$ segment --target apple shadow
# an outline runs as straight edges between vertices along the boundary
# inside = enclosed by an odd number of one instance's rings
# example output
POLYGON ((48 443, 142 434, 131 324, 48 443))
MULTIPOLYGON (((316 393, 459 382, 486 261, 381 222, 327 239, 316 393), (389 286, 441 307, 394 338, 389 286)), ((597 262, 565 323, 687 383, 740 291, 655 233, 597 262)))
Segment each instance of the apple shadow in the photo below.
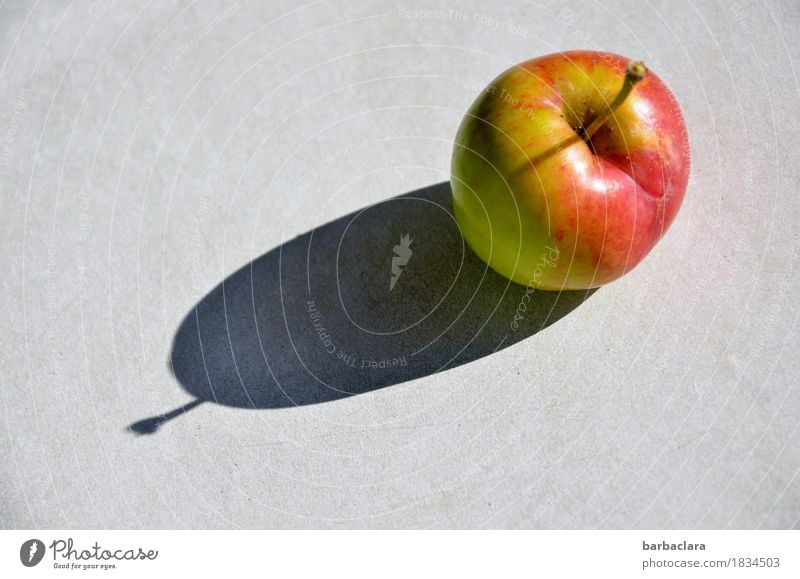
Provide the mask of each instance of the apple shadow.
POLYGON ((269 251, 229 276, 190 310, 178 328, 172 346, 170 364, 176 380, 195 400, 174 410, 133 423, 128 428, 136 434, 151 434, 166 422, 207 401, 228 406, 255 409, 275 409, 329 402, 429 375, 479 359, 533 335, 570 313, 588 298, 595 290, 552 292, 533 290, 511 282, 490 269, 469 249, 452 214, 450 185, 446 182, 388 199, 320 226, 269 251))

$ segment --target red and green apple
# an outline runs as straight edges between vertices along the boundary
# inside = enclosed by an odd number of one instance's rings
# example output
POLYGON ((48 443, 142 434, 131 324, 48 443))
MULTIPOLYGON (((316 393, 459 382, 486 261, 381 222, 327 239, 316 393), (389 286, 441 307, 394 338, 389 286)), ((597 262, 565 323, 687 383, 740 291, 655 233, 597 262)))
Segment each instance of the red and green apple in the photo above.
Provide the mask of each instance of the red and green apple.
POLYGON ((637 265, 663 236, 679 210, 688 181, 690 158, 686 128, 678 103, 665 84, 642 64, 615 54, 590 51, 573 51, 538 57, 506 70, 477 97, 462 121, 455 140, 451 171, 454 213, 467 243, 489 266, 512 281, 546 290, 597 288, 620 277, 637 265))

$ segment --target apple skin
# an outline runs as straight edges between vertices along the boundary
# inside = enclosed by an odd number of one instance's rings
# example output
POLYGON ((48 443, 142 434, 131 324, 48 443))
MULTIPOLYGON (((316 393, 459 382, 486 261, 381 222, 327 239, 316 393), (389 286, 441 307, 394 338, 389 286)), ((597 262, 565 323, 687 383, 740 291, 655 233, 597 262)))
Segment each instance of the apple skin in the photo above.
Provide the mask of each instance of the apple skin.
POLYGON ((469 246, 490 267, 515 282, 546 290, 597 288, 620 277, 637 265, 663 236, 679 210, 688 181, 690 160, 687 131, 677 102, 663 82, 650 70, 587 144, 576 131, 607 109, 623 85, 629 59, 609 52, 573 51, 543 56, 521 63, 504 72, 476 99, 462 121, 455 139, 451 169, 454 213, 469 246))

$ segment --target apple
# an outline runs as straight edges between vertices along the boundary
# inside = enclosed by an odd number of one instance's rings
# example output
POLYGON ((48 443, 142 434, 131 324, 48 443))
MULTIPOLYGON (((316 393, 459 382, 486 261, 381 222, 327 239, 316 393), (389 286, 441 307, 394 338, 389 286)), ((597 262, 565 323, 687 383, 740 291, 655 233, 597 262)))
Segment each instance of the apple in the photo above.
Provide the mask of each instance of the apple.
POLYGON ((664 234, 678 213, 688 181, 690 157, 686 127, 677 101, 663 82, 642 64, 612 53, 589 51, 569 51, 528 60, 505 71, 478 96, 461 123, 454 142, 451 171, 454 215, 470 248, 494 270, 515 282, 546 290, 597 288, 626 274, 644 258, 664 234))

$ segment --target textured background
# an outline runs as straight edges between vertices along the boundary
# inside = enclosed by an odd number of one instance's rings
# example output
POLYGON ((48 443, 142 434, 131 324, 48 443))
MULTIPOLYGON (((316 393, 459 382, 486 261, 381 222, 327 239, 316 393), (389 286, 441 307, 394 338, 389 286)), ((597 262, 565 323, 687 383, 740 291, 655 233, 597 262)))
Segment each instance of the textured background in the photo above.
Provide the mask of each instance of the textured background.
POLYGON ((0 4, 0 379, 2 390, 0 461, 0 526, 5 527, 428 527, 797 528, 800 520, 800 366, 798 316, 800 189, 800 86, 798 79, 800 4, 788 0, 760 2, 491 3, 287 2, 6 2, 0 4), (585 299, 539 297, 527 327, 492 353, 522 292, 488 275, 461 248, 446 211, 447 185, 427 189, 406 208, 361 219, 349 238, 341 230, 353 216, 316 231, 316 227, 389 198, 447 181, 451 142, 462 114, 480 88, 508 66, 535 55, 575 48, 603 49, 643 59, 667 82, 683 107, 692 145, 693 167, 685 204, 669 234, 636 271, 585 299), (333 338, 358 355, 408 353, 433 330, 443 335, 418 363, 401 370, 343 371, 322 349, 302 312, 305 257, 333 338), (390 300, 377 298, 398 233, 412 233, 415 252, 390 300), (297 407, 252 386, 264 383, 264 359, 298 400, 297 407), (411 333, 397 330, 432 310, 426 299, 452 284, 452 299, 411 333), (192 393, 206 399, 149 434, 136 435, 157 427, 157 415, 193 402, 192 393), (381 333, 363 334, 336 313, 337 302, 381 333), (468 363, 436 374, 451 353, 469 343, 468 363), (247 320, 248 306, 275 326, 265 338, 247 320), (357 396, 320 389, 319 375, 357 396), (314 230, 320 241, 309 251, 309 234, 280 249, 280 244, 314 230), (224 279, 263 254, 254 266, 214 291, 224 279), (316 378, 298 368, 300 359, 311 361, 316 378))

